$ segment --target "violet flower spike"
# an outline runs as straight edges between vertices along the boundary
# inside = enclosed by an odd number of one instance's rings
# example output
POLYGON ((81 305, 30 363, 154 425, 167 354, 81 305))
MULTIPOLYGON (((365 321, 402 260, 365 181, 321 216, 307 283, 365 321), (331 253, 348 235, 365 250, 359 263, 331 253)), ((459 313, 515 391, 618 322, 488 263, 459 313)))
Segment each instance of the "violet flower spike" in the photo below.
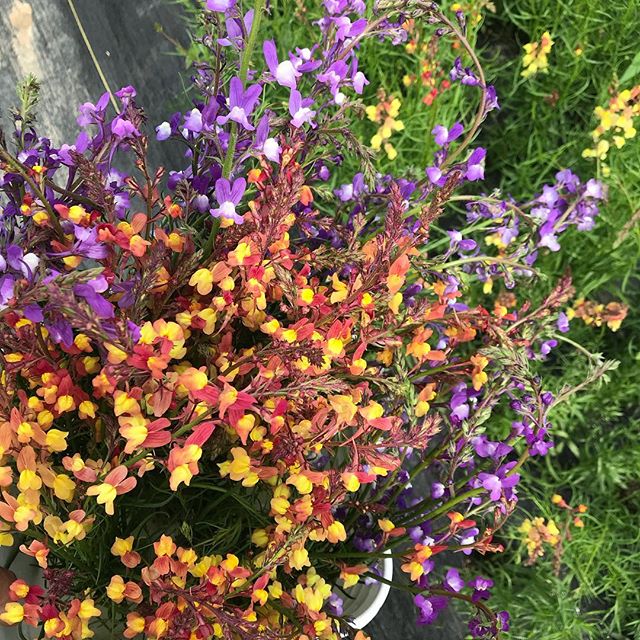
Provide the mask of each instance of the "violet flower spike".
POLYGON ((219 208, 211 209, 210 214, 217 218, 225 218, 230 219, 241 225, 244 221, 243 217, 236 212, 236 207, 240 202, 246 190, 246 182, 244 178, 237 178, 232 185, 228 179, 224 178, 220 178, 215 185, 215 193, 219 208))
POLYGON ((279 63, 275 43, 271 40, 264 41, 263 51, 266 62, 270 72, 279 85, 292 89, 296 89, 297 85, 296 79, 302 75, 294 66, 290 60, 284 60, 279 63))
POLYGON ((224 125, 230 120, 239 124, 246 130, 253 131, 255 128, 248 120, 257 103, 262 90, 261 86, 257 84, 251 86, 244 90, 242 82, 237 76, 231 79, 230 87, 229 106, 229 114, 225 116, 218 116, 217 121, 218 125, 224 125))

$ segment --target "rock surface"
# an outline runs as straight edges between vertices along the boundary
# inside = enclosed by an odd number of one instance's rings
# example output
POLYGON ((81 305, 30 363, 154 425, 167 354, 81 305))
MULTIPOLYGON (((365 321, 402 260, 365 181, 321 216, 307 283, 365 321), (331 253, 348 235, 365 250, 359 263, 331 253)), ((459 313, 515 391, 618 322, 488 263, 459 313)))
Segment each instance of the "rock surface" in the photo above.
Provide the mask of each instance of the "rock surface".
MULTIPOLYGON (((106 90, 90 56, 67 0, 1 0, 0 25, 0 109, 2 126, 7 130, 9 109, 16 104, 15 84, 29 72, 41 80, 41 99, 38 111, 39 130, 49 136, 55 144, 74 141, 77 134, 77 105, 87 101, 95 102, 106 90)), ((183 60, 175 54, 174 46, 155 27, 161 24, 165 32, 183 43, 188 42, 186 30, 178 7, 168 0, 72 0, 99 64, 112 91, 131 84, 138 90, 138 103, 144 107, 149 119, 149 128, 167 118, 183 85, 180 75, 184 70, 183 60)), ((166 165, 175 160, 175 148, 170 145, 153 145, 152 160, 166 165)))

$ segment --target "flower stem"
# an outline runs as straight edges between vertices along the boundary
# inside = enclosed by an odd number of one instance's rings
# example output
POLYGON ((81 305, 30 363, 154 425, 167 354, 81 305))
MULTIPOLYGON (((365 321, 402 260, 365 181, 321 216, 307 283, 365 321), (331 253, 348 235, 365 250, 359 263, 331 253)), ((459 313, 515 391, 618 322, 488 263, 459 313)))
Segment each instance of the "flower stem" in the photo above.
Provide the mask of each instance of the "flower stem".
POLYGON ((416 520, 402 525, 408 528, 418 525, 427 520, 432 520, 448 512, 456 505, 480 494, 486 489, 482 488, 476 488, 454 497, 436 509, 428 513, 422 515, 416 520))
MULTIPOLYGON (((266 0, 255 0, 254 9, 254 14, 252 26, 242 57, 239 77, 242 82, 244 88, 246 84, 251 57, 255 46, 265 6, 266 0)), ((223 176, 228 179, 231 173, 238 137, 238 127, 237 123, 233 123, 231 129, 229 141, 223 167, 223 176)))

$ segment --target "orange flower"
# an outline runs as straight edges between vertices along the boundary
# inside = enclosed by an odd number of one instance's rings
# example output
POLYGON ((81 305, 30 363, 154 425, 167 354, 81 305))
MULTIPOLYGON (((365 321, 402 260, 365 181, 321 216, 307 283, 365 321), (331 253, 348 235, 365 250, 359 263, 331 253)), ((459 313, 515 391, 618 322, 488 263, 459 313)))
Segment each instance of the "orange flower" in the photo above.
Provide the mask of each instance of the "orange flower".
POLYGON ((96 496, 98 504, 104 504, 107 515, 114 515, 114 501, 117 495, 121 495, 134 489, 137 483, 135 477, 127 477, 128 469, 124 465, 120 465, 111 471, 105 478, 102 484, 90 486, 87 490, 87 495, 96 496))

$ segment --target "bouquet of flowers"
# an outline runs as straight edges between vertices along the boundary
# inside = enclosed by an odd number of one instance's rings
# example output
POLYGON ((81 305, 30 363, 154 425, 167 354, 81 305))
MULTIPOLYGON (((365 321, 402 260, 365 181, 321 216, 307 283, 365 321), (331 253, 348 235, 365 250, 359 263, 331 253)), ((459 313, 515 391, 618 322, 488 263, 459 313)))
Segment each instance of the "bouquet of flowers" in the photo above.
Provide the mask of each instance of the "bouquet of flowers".
POLYGON ((572 294, 569 277, 563 278, 539 304, 515 299, 514 284, 534 278, 538 250, 558 250, 558 236, 569 227, 591 228, 603 189, 566 171, 528 203, 458 192, 484 176, 485 151, 471 146, 485 115, 499 105, 467 40, 462 13, 447 17, 432 2, 380 2, 369 11, 362 0, 324 0, 317 45, 286 53, 266 38, 265 0, 244 14, 236 0, 208 0, 203 17, 216 65, 196 67, 194 107, 157 126, 156 137, 184 146, 185 168, 167 174, 148 165, 144 115, 130 86, 79 108, 82 130, 74 144, 56 147, 34 130, 37 84, 30 78, 20 87, 12 146, 0 139, 0 487, 0 544, 14 549, 5 568, 0 621, 40 637, 78 640, 95 636, 179 640, 222 638, 335 638, 356 633, 349 610, 357 584, 393 583, 414 595, 419 624, 432 622, 451 599, 469 603, 473 637, 492 638, 508 627, 508 615, 487 607, 490 579, 461 577, 452 554, 499 551, 492 537, 515 507, 520 468, 530 456, 544 455, 550 446, 548 412, 572 390, 548 393, 534 366, 550 352, 568 321, 561 310, 572 294), (356 58, 365 39, 405 41, 407 19, 430 23, 438 37, 456 37, 465 53, 451 70, 450 80, 469 86, 479 106, 473 123, 434 127, 434 164, 403 177, 376 174, 369 151, 348 128, 363 108, 359 97, 368 81, 356 58), (41 585, 9 572, 15 553, 29 557, 43 570, 41 585), (394 580, 383 577, 379 560, 391 556, 400 560, 394 580), (497 409, 513 412, 513 422, 488 430, 497 409), (488 308, 478 303, 483 290, 501 289, 488 308))

